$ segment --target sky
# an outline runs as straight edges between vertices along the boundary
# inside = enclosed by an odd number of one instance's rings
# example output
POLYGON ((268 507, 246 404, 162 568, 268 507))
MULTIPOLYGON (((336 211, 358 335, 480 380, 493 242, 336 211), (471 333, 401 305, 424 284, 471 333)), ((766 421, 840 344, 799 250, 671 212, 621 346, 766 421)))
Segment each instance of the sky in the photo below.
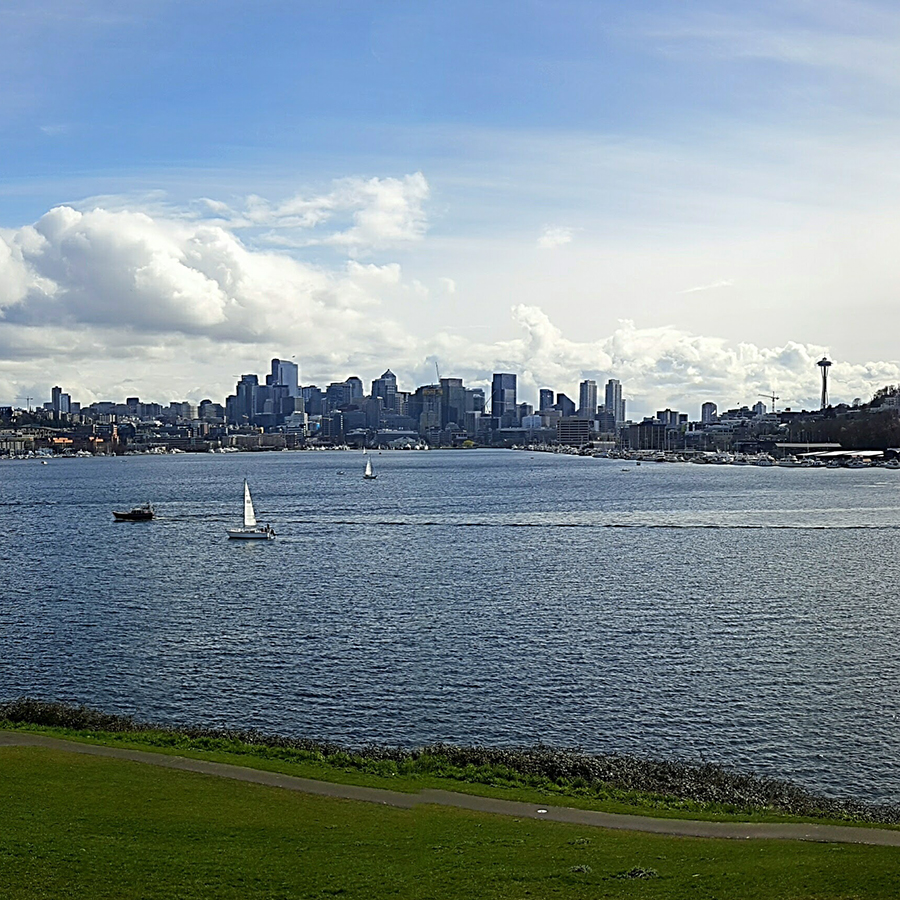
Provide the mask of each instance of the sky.
POLYGON ((831 357, 831 399, 850 402, 900 380, 896 341, 900 224, 900 7, 883 1, 801 0, 747 2, 560 0, 361 2, 334 0, 141 0, 0 0, 0 404, 45 401, 57 383, 79 400, 223 400, 242 373, 265 373, 273 356, 297 361, 304 385, 360 377, 367 383, 390 367, 407 391, 442 374, 485 387, 494 371, 516 372, 525 402, 546 386, 576 398, 579 380, 619 378, 634 417, 670 406, 698 417, 701 402, 748 406, 774 391, 781 409, 818 406, 820 357, 831 357))

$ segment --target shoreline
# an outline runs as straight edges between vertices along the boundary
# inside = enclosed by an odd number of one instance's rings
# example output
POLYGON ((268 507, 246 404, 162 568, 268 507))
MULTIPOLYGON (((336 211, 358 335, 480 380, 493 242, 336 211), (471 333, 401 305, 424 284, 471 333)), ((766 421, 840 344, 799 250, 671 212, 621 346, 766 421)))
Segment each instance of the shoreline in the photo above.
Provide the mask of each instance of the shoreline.
POLYGON ((268 765, 303 766, 324 771, 329 780, 338 773, 372 784, 405 783, 409 790, 418 790, 423 782, 458 785, 464 790, 567 799, 585 808, 681 818, 697 817, 732 821, 752 817, 877 825, 900 825, 900 805, 878 804, 850 797, 829 797, 815 794, 792 782, 736 772, 714 764, 644 758, 615 754, 591 754, 577 750, 540 746, 512 748, 437 744, 413 748, 372 745, 350 747, 331 742, 252 731, 148 723, 86 707, 24 697, 0 703, 0 735, 13 731, 110 745, 127 744, 163 753, 217 754, 228 759, 245 759, 268 765))

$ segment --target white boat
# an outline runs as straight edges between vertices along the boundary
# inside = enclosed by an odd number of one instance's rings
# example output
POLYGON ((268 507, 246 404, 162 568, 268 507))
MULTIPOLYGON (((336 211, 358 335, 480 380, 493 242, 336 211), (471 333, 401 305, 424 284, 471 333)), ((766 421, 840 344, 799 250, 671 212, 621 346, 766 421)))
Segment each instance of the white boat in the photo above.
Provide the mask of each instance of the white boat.
POLYGON ((239 528, 226 529, 228 537, 232 539, 245 539, 268 540, 274 539, 275 533, 271 526, 258 525, 248 484, 245 478, 244 483, 243 526, 239 528))
POLYGON ((365 469, 363 477, 367 480, 373 480, 377 478, 377 475, 374 473, 371 458, 368 458, 367 460, 365 469))

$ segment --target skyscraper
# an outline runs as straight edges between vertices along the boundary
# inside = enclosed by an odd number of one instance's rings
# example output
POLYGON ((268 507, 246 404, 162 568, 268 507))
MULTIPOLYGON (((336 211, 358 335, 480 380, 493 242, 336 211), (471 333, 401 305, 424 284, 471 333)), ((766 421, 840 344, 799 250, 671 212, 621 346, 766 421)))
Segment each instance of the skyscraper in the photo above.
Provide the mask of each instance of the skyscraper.
POLYGON ((386 411, 397 412, 397 382, 396 375, 389 369, 383 373, 381 377, 372 381, 371 393, 372 397, 379 397, 383 399, 384 403, 384 408, 386 411))
POLYGON ((717 419, 717 405, 712 402, 705 402, 701 408, 701 424, 709 424, 715 422, 717 419))
POLYGON ((497 420, 498 427, 513 427, 516 423, 516 391, 517 375, 508 373, 494 373, 492 381, 491 406, 491 416, 497 420))
POLYGON ((605 410, 613 414, 617 425, 622 424, 625 420, 625 406, 622 396, 622 392, 621 383, 616 379, 609 379, 605 388, 605 410))
POLYGON ((561 413, 563 417, 569 418, 575 416, 576 407, 574 402, 563 393, 557 393, 555 406, 561 413))
POLYGON ((539 394, 539 411, 547 410, 552 408, 554 404, 554 392, 550 389, 540 389, 539 394))
POLYGON ((287 388, 287 396, 292 397, 299 397, 299 368, 296 363, 275 358, 271 360, 271 373, 266 379, 267 386, 282 386, 287 388))
POLYGON ((461 426, 465 424, 466 400, 466 392, 461 378, 440 378, 440 384, 442 395, 442 405, 441 426, 445 427, 452 423, 461 426))
POLYGON ((355 404, 359 404, 362 400, 364 396, 364 387, 361 379, 355 376, 350 376, 345 383, 347 384, 349 392, 349 402, 355 404))
POLYGON ((585 380, 580 383, 579 394, 579 402, 578 417, 583 419, 592 420, 596 417, 597 411, 597 404, 598 390, 596 381, 592 380, 585 380))

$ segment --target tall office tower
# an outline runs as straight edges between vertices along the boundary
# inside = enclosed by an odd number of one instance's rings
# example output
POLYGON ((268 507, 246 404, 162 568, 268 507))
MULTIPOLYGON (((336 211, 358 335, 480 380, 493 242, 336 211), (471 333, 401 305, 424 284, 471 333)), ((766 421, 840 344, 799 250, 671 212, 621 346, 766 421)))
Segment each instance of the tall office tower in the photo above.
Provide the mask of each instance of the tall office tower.
POLYGON ((257 414, 258 394, 259 390, 258 377, 254 374, 247 374, 242 376, 236 387, 236 393, 226 398, 226 414, 230 424, 251 424, 257 414))
POLYGON ((466 392, 461 378, 440 378, 440 385, 442 393, 441 422, 442 427, 446 427, 452 423, 462 427, 465 423, 466 401, 466 392))
POLYGON ((410 397, 408 403, 408 414, 417 421, 418 432, 423 435, 433 430, 439 430, 442 426, 442 419, 443 393, 441 385, 421 385, 410 397))
POLYGON ((287 388, 287 396, 292 397, 299 397, 299 369, 298 364, 276 358, 271 360, 271 374, 266 377, 266 386, 281 386, 287 388))
POLYGON ((563 417, 571 418, 575 416, 576 407, 574 402, 563 393, 557 393, 555 406, 561 413, 563 417))
POLYGON ((579 392, 579 408, 577 414, 579 418, 590 420, 596 418, 598 402, 597 404, 598 391, 596 381, 592 380, 585 380, 580 383, 579 392))
POLYGON ((717 405, 712 402, 705 402, 701 408, 701 424, 709 424, 714 423, 717 419, 717 405))
POLYGON ((485 397, 483 388, 466 389, 466 404, 465 408, 467 413, 476 412, 483 413, 485 408, 485 397))
POLYGON ((305 406, 306 411, 309 415, 313 415, 317 416, 323 414, 323 409, 325 394, 316 385, 309 385, 301 388, 300 393, 305 406))
POLYGON ((605 405, 606 411, 611 412, 614 416, 617 425, 625 421, 625 405, 622 399, 622 392, 621 383, 616 379, 609 379, 605 388, 605 405))
POLYGON ((361 379, 355 376, 351 376, 346 381, 349 391, 349 402, 352 404, 359 404, 362 400, 364 396, 364 387, 361 379))
POLYGON ((380 397, 384 402, 384 411, 397 412, 397 382, 396 375, 389 369, 383 373, 381 377, 372 381, 371 394, 373 398, 380 397))
POLYGON ((491 417, 497 420, 498 427, 514 427, 516 423, 516 408, 517 404, 516 393, 517 375, 508 373, 494 373, 492 381, 491 406, 491 417))
POLYGON ((63 392, 61 387, 55 385, 51 391, 51 410, 58 415, 63 414, 70 414, 70 409, 71 399, 69 394, 63 392))
POLYGON ((754 416, 759 417, 766 415, 768 410, 767 409, 766 404, 761 401, 755 404, 752 409, 754 416))
POLYGON ((331 412, 344 407, 351 405, 351 389, 347 381, 343 382, 333 382, 328 385, 325 392, 325 407, 323 412, 331 412))
POLYGON ((550 389, 540 389, 539 394, 539 411, 547 410, 552 408, 554 404, 554 392, 550 389))

